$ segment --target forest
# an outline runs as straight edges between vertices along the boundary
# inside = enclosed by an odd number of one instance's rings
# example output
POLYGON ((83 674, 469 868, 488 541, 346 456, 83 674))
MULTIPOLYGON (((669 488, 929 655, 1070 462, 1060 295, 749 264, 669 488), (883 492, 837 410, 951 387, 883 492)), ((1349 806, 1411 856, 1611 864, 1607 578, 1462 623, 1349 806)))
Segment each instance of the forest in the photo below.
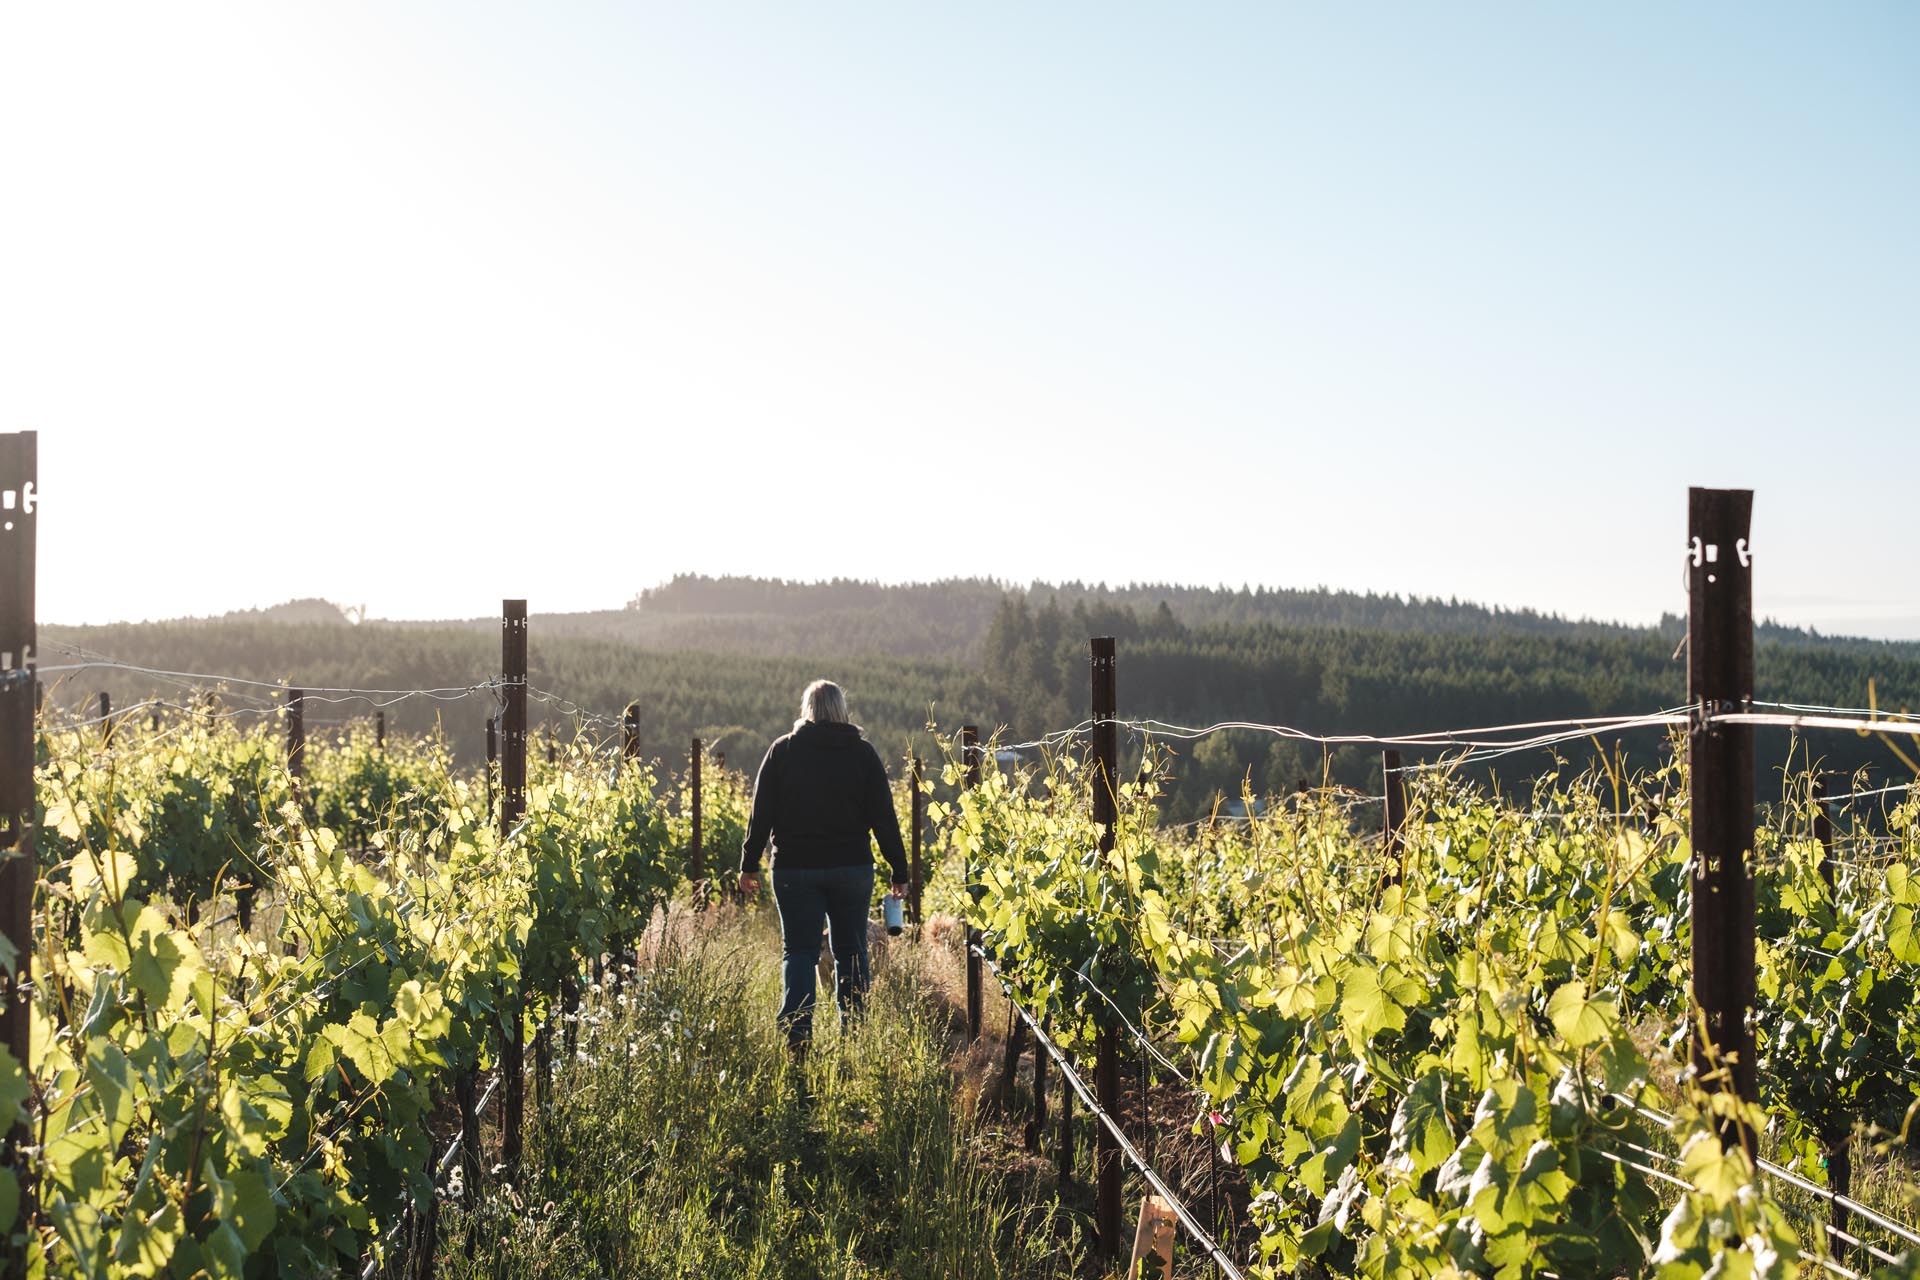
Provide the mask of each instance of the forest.
MULTIPOLYGON (((625 610, 533 616, 530 647, 536 734, 574 735, 573 706, 605 718, 638 701, 643 752, 674 759, 697 734, 746 769, 793 720, 799 691, 810 678, 833 677, 847 687, 855 715, 889 759, 938 754, 927 725, 948 732, 969 721, 1019 742, 1074 725, 1087 714, 1087 637, 1117 636, 1121 717, 1198 725, 1228 719, 1292 725, 1313 732, 1387 734, 1671 708, 1684 700, 1683 622, 1637 627, 1448 601, 1332 591, 1033 583, 1022 587, 979 579, 893 586, 848 580, 809 584, 685 575, 635 596, 625 610)), ((196 682, 144 676, 95 661, 321 688, 458 689, 490 680, 499 668, 498 619, 355 623, 324 601, 299 601, 221 618, 42 628, 42 661, 52 705, 87 713, 103 689, 122 707, 155 695, 184 704, 196 682)), ((1920 645, 1832 637, 1764 624, 1755 642, 1758 699, 1894 710, 1920 703, 1920 645)), ((1288 792, 1303 781, 1378 787, 1379 752, 1348 746, 1328 754, 1257 731, 1231 731, 1177 751, 1169 784, 1171 813, 1196 817, 1249 782, 1257 794, 1288 792)), ((396 731, 442 731, 460 759, 478 759, 493 696, 403 699, 385 711, 396 731)), ((1826 736, 1820 743, 1824 767, 1897 778, 1911 772, 1882 740, 1826 736)), ((329 732, 371 715, 367 699, 310 705, 310 732, 329 732)), ((1762 735, 1761 796, 1797 748, 1789 734, 1762 735)), ((1635 765, 1652 765, 1666 747, 1660 730, 1639 730, 1620 744, 1635 765)), ((221 697, 237 714, 270 712, 272 690, 233 684, 221 697)), ((1539 774, 1541 761, 1525 759, 1515 777, 1539 774)))

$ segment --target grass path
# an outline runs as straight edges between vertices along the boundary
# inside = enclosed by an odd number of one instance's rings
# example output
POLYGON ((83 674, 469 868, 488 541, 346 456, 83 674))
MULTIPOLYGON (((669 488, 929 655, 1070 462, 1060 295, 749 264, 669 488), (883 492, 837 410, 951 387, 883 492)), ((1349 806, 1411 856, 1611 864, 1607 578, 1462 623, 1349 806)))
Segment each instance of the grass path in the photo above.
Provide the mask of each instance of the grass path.
POLYGON ((877 962, 866 1018, 845 1030, 831 1011, 816 1015, 816 1042, 802 1083, 775 1025, 779 948, 768 920, 748 916, 697 929, 664 946, 625 989, 588 1005, 580 1031, 579 1054, 559 1071, 551 1116, 529 1132, 522 1186, 492 1188, 471 1211, 444 1214, 440 1277, 574 1277, 917 1278, 1059 1277, 1079 1274, 1082 1262, 1060 1209, 1045 1189, 1012 1172, 1003 1139, 971 1118, 970 1090, 953 1069, 953 1034, 930 956, 921 949, 895 945, 877 962))

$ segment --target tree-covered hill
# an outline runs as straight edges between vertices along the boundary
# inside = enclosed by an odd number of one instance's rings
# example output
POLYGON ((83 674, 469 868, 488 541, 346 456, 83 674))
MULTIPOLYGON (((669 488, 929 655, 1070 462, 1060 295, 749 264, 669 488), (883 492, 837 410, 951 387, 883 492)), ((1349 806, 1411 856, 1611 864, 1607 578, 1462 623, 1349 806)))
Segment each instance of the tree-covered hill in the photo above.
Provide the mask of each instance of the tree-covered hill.
MULTIPOLYGON (((1087 636, 1119 636, 1121 714, 1197 725, 1223 719, 1282 722, 1320 733, 1399 733, 1570 716, 1635 713, 1678 704, 1685 695, 1679 619, 1642 628, 1442 601, 1336 592, 1040 583, 1018 589, 979 579, 899 586, 843 581, 810 584, 682 576, 615 611, 533 615, 530 658, 535 688, 611 717, 638 699, 645 751, 677 758, 695 733, 716 741, 734 763, 748 765, 792 720, 801 686, 820 675, 845 683, 857 716, 892 759, 917 742, 930 715, 947 729, 969 720, 1030 739, 1085 717, 1087 636)), ((42 666, 71 665, 76 651, 151 667, 322 687, 443 688, 483 683, 499 669, 498 619, 349 625, 306 602, 219 619, 42 629, 42 666)), ((1920 706, 1920 645, 1829 638, 1791 628, 1763 627, 1757 648, 1758 697, 1786 701, 1865 706, 1871 681, 1882 707, 1920 706)), ((1193 812, 1246 777, 1267 791, 1326 776, 1365 787, 1377 780, 1378 753, 1351 747, 1328 755, 1244 730, 1182 748, 1178 807, 1193 812)), ((443 730, 466 760, 479 758, 492 694, 456 699, 408 698, 386 710, 394 732, 443 730)), ((99 668, 48 676, 55 705, 78 708, 104 689, 123 707, 146 695, 186 698, 180 683, 99 668)), ((1835 735, 1816 740, 1829 764, 1900 772, 1899 760, 1878 740, 1835 735)), ((370 715, 371 703, 314 700, 307 714, 320 733, 333 721, 370 715)), ((1762 734, 1762 770, 1781 767, 1793 743, 1785 734, 1762 734)), ((535 702, 534 729, 572 732, 557 703, 535 702)), ((237 685, 225 697, 231 709, 271 705, 271 691, 237 685)), ((1644 732, 1626 744, 1642 763, 1656 756, 1660 735, 1644 732)), ((1540 760, 1523 755, 1506 764, 1516 778, 1538 772, 1540 760)))

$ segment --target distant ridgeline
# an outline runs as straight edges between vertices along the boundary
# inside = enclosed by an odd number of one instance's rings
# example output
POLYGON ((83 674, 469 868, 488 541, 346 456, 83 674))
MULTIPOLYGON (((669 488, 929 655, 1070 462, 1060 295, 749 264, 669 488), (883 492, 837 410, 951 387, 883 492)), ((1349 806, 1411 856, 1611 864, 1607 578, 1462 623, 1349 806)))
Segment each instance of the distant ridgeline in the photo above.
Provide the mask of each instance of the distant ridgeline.
MULTIPOLYGON (((613 611, 532 617, 532 683, 608 717, 639 698, 644 751, 677 760, 694 734, 716 741, 733 764, 751 769, 768 741, 791 725, 801 685, 820 675, 845 683, 857 717, 887 754, 934 750, 920 731, 930 715, 946 730, 968 720, 1025 739, 1073 725, 1087 715, 1087 636, 1118 636, 1120 716, 1202 725, 1223 719, 1287 724, 1318 733, 1393 734, 1576 716, 1638 713, 1677 705, 1685 697, 1680 618, 1641 628, 1444 601, 1331 591, 1055 584, 1015 587, 981 579, 889 586, 845 580, 813 584, 682 575, 613 611)), ((459 687, 491 679, 499 665, 498 619, 349 625, 305 601, 221 619, 41 629, 44 666, 72 661, 58 646, 78 647, 144 666, 322 686, 398 689, 459 687)), ((1834 638, 1766 624, 1756 642, 1757 697, 1777 701, 1865 707, 1872 682, 1882 709, 1920 705, 1920 645, 1834 638)), ((1172 809, 1191 817, 1250 774, 1256 791, 1276 792, 1325 777, 1372 790, 1378 783, 1379 751, 1347 746, 1331 752, 1242 729, 1179 745, 1172 809)), ((491 695, 448 701, 411 698, 387 708, 391 732, 443 730, 464 759, 480 757, 491 695)), ((180 685, 106 669, 71 674, 51 697, 76 709, 104 688, 123 706, 145 696, 185 697, 180 685)), ((1871 767, 1881 782, 1911 776, 1880 740, 1821 734, 1814 746, 1831 768, 1871 767)), ((1784 730, 1760 732, 1761 797, 1767 798, 1794 742, 1784 730)), ((329 731, 328 720, 371 717, 367 702, 309 705, 311 732, 329 731)), ((1520 753, 1496 764, 1509 787, 1550 768, 1542 753, 1520 753)), ((1661 730, 1638 730, 1623 743, 1637 766, 1660 758, 1661 730)), ((558 709, 536 701, 532 724, 571 733, 558 709)), ((264 690, 235 690, 230 706, 256 705, 264 690)))

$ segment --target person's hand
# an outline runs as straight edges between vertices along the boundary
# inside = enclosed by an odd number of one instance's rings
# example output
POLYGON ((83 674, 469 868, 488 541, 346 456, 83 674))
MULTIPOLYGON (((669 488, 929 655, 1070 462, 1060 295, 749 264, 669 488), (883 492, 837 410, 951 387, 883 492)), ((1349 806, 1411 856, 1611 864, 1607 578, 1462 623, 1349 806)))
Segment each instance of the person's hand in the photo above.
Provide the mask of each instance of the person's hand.
POLYGON ((907 891, 907 884, 904 882, 893 882, 890 887, 892 896, 899 898, 905 898, 907 891))
POLYGON ((738 878, 738 887, 742 896, 749 897, 756 896, 760 889, 760 875, 755 872, 742 872, 738 878))

